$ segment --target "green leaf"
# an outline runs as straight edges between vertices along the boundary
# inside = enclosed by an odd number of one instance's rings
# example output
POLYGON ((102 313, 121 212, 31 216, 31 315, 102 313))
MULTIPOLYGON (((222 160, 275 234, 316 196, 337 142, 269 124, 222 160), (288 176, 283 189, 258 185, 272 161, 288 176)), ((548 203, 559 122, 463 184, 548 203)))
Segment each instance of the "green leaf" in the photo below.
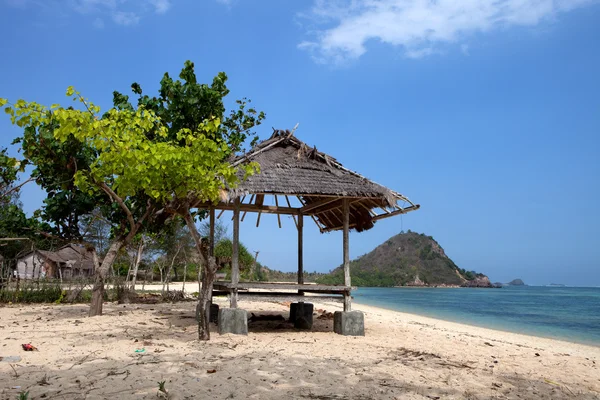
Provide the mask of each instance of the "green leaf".
POLYGON ((0 107, 1 107, 8 103, 8 100, 4 98, 0 98, 0 107))

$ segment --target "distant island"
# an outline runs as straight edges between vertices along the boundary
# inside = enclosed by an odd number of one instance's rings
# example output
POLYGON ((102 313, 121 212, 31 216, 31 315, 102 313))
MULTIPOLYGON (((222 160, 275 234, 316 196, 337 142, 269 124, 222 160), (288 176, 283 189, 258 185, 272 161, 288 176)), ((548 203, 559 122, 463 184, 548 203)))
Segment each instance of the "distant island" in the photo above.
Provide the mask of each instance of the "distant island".
MULTIPOLYGON (((418 287, 495 287, 484 274, 459 268, 445 253, 442 247, 430 236, 409 231, 390 238, 370 252, 352 261, 350 265, 352 285, 368 287, 395 287, 399 286, 418 287)), ((315 276, 315 282, 325 284, 343 284, 344 276, 343 267, 339 266, 327 274, 315 276)))
POLYGON ((508 283, 509 286, 528 286, 520 279, 515 279, 508 283))
POLYGON ((507 283, 503 283, 497 282, 492 285, 495 285, 497 287, 517 286, 529 286, 522 281, 524 280, 519 279, 515 279, 507 283))

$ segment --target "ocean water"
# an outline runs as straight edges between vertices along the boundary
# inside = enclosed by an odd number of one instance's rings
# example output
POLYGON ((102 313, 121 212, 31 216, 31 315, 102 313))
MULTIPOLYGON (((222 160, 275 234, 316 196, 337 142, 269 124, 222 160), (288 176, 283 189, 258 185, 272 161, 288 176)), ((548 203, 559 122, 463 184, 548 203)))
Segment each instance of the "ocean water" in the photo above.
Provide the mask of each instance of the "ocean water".
POLYGON ((494 329, 564 340, 596 346, 600 346, 600 288, 546 287, 527 287, 507 287, 499 289, 455 288, 360 288, 354 292, 354 302, 404 312, 494 329))

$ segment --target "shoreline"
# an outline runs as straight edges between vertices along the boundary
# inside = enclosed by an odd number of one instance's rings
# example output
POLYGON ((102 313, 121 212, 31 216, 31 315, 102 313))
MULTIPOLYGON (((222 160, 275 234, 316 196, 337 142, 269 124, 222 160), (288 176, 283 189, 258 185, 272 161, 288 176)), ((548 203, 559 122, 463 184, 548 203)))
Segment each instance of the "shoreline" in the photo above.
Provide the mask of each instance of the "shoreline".
POLYGON ((582 340, 581 341, 569 340, 567 338, 555 336, 556 337, 539 335, 527 332, 519 332, 512 330, 508 330, 480 325, 478 325, 464 321, 458 321, 450 319, 446 319, 439 316, 433 316, 398 310, 378 305, 374 305, 363 303, 359 301, 353 300, 353 305, 358 305, 361 307, 366 307, 375 309, 379 309, 400 314, 405 317, 412 318, 420 318, 429 320, 432 322, 436 321, 453 324, 459 326, 463 326, 467 328, 474 328, 486 330, 493 332, 511 334, 523 336, 530 338, 543 339, 563 342, 573 344, 587 346, 594 348, 600 348, 600 343, 582 340))
POLYGON ((557 342, 567 345, 583 346, 600 351, 600 344, 586 343, 567 340, 563 338, 534 335, 532 334, 499 329, 476 325, 465 322, 446 319, 408 312, 396 310, 389 308, 361 303, 357 301, 353 301, 353 310, 365 311, 376 314, 378 310, 390 313, 398 314, 398 317, 408 321, 423 323, 433 326, 442 326, 450 328, 458 332, 466 333, 472 333, 475 331, 481 331, 481 333, 490 336, 502 335, 503 336, 509 335, 516 342, 522 339, 527 341, 538 340, 557 342))
MULTIPOLYGON (((567 342, 493 330, 355 303, 353 308, 364 312, 366 337, 346 337, 333 333, 333 322, 328 313, 341 309, 340 303, 320 302, 313 299, 316 314, 312 331, 298 331, 284 319, 249 322, 249 336, 220 335, 212 325, 210 342, 198 342, 194 302, 147 304, 127 304, 105 303, 103 316, 87 318, 88 305, 13 305, 0 307, 0 357, 20 356, 21 362, 0 362, 0 398, 15 398, 19 391, 29 391, 32 398, 78 399, 129 398, 138 399, 157 398, 157 382, 166 381, 172 399, 196 398, 307 399, 331 398, 364 399, 374 398, 427 400, 432 398, 457 399, 518 398, 597 399, 600 394, 600 348, 567 342), (32 343, 39 351, 23 352, 21 343, 32 343)), ((288 317, 289 304, 282 302, 240 301, 240 307, 252 314, 288 317)), ((223 308, 228 305, 227 298, 214 298, 223 308)))

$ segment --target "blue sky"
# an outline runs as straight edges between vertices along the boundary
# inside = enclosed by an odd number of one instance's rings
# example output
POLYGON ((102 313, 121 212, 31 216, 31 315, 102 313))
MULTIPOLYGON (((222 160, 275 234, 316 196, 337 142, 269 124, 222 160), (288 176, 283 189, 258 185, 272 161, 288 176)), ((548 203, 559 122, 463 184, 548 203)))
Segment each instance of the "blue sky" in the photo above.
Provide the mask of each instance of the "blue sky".
MULTIPOLYGON (((50 103, 65 102, 64 91, 69 84, 106 109, 110 104, 113 90, 127 91, 131 82, 138 81, 146 92, 154 93, 165 70, 176 76, 187 58, 195 62, 198 76, 208 82, 219 70, 229 74, 230 101, 247 95, 268 117, 258 134, 265 139, 274 128, 291 128, 299 121, 298 137, 335 157, 348 167, 409 197, 423 209, 408 215, 380 221, 368 232, 351 235, 351 257, 364 254, 391 236, 408 229, 432 235, 460 267, 485 272, 494 281, 506 281, 519 277, 532 284, 562 283, 578 285, 600 285, 600 110, 600 4, 586 0, 441 0, 434 2, 419 0, 310 1, 240 0, 0 0, 0 26, 4 27, 0 47, 0 96, 50 103)), ((260 250, 260 260, 270 267, 294 271, 296 244, 294 222, 286 217, 280 230, 274 216, 264 216, 258 230, 252 216, 241 226, 241 238, 250 250, 260 250)), ((305 269, 327 271, 342 261, 341 233, 321 235, 315 226, 306 224, 305 269)), ((43 195, 31 185, 23 190, 22 201, 29 212, 40 206, 43 195)), ((7 146, 20 132, 0 117, 0 146, 7 146)))

